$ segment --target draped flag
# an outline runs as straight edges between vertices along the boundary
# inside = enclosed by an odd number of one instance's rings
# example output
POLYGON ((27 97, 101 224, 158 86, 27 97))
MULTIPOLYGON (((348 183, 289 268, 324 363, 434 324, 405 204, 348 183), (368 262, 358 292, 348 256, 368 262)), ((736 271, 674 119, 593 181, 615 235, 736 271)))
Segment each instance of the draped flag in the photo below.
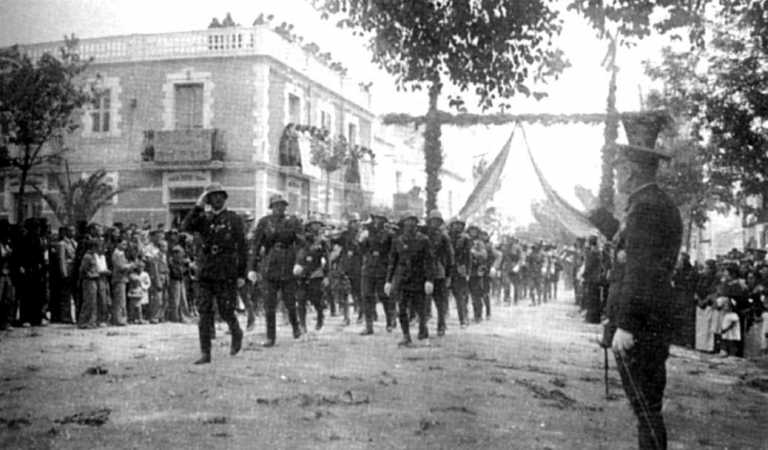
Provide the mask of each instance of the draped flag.
POLYGON ((592 235, 601 235, 598 230, 583 213, 571 205, 558 194, 544 177, 540 169, 536 163, 532 154, 531 148, 528 144, 524 129, 520 127, 525 145, 526 145, 529 158, 542 188, 546 196, 546 214, 558 221, 568 232, 578 237, 586 237, 592 235))
POLYGON ((481 210, 493 197, 496 192, 501 188, 501 176, 506 164, 515 130, 514 128, 509 138, 493 161, 484 173, 457 216, 461 219, 465 221, 470 217, 481 210))

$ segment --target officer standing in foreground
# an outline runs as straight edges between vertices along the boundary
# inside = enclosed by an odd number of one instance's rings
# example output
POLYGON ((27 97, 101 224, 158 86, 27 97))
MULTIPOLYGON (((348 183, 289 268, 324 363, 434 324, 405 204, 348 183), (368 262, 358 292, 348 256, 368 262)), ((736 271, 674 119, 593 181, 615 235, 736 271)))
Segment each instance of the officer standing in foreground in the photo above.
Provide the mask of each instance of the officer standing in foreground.
POLYGON ((198 200, 194 208, 182 223, 182 230, 199 233, 202 241, 201 259, 198 263, 199 267, 199 288, 198 309, 200 317, 198 325, 200 345, 202 356, 195 364, 210 363, 212 331, 214 327, 214 301, 222 318, 228 325, 232 337, 230 354, 235 355, 241 350, 243 334, 235 314, 237 302, 237 290, 245 284, 247 250, 243 221, 237 214, 226 209, 227 193, 218 182, 207 187, 198 200), (204 206, 207 202, 211 207, 211 212, 204 212, 204 206))
POLYGON ((297 250, 302 244, 302 229, 300 219, 285 214, 288 203, 280 194, 270 196, 269 206, 273 213, 263 217, 258 221, 251 246, 248 277, 254 283, 260 281, 261 275, 257 272, 261 258, 261 251, 264 250, 264 265, 262 269, 264 278, 266 329, 267 339, 264 343, 263 347, 273 347, 276 339, 276 311, 278 300, 278 292, 282 293, 282 301, 288 312, 290 322, 292 326, 294 338, 299 338, 301 334, 296 308, 296 292, 297 284, 293 271, 297 250))
POLYGON ((679 212, 670 198, 654 181, 660 159, 669 158, 652 148, 621 145, 615 166, 618 192, 628 196, 624 227, 618 237, 617 258, 624 261, 623 273, 618 275, 611 284, 608 302, 609 322, 603 342, 612 344, 623 386, 638 421, 639 449, 666 449, 667 443, 666 430, 661 412, 666 378, 665 362, 668 356, 672 322, 669 305, 674 302, 674 292, 671 286, 671 280, 682 237, 682 225, 679 212))
POLYGON ((418 314, 419 322, 419 339, 428 339, 426 298, 433 294, 435 273, 435 262, 429 238, 417 230, 418 218, 415 214, 403 218, 403 233, 393 241, 387 273, 387 281, 384 287, 386 295, 392 295, 392 280, 397 276, 398 284, 398 291, 397 296, 400 300, 399 309, 399 319, 404 339, 398 345, 405 346, 412 344, 409 327, 409 312, 414 311, 418 314))
POLYGON ((442 337, 445 333, 446 327, 445 319, 448 308, 448 291, 451 281, 450 275, 453 271, 454 261, 454 255, 452 246, 450 240, 442 228, 444 222, 441 213, 437 210, 433 210, 428 214, 427 227, 428 236, 435 258, 435 263, 434 292, 432 296, 436 305, 437 313, 437 335, 442 337))

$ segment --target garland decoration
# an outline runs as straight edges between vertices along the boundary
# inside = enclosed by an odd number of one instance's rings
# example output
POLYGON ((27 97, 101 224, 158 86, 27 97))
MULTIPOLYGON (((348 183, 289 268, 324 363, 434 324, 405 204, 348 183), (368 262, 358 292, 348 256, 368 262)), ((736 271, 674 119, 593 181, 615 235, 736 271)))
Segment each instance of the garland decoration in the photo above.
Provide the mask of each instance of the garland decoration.
MULTIPOLYGON (((602 113, 549 114, 509 114, 505 113, 487 114, 460 113, 456 114, 444 111, 437 111, 438 121, 443 125, 466 127, 478 125, 500 125, 517 122, 526 123, 540 123, 544 125, 579 123, 588 124, 600 124, 604 122, 606 114, 602 113)), ((426 116, 417 116, 401 113, 390 113, 382 116, 382 124, 387 125, 412 125, 417 128, 427 122, 426 116)))
MULTIPOLYGON (((310 143, 310 162, 327 172, 334 172, 342 167, 356 165, 359 160, 366 156, 373 160, 375 156, 374 152, 368 147, 360 145, 350 145, 346 137, 340 134, 332 138, 329 130, 317 126, 289 123, 284 129, 279 143, 280 164, 290 166, 301 166, 301 160, 298 141, 300 135, 308 136, 310 143)), ((359 172, 356 180, 359 182, 359 172)))

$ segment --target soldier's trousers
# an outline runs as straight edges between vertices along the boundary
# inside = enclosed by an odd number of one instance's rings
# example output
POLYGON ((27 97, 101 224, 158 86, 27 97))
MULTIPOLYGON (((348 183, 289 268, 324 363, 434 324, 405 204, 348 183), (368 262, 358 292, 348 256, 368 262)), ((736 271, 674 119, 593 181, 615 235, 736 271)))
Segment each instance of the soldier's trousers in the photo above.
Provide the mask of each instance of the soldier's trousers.
POLYGON ((491 303, 490 299, 491 295, 491 277, 487 275, 483 277, 483 301, 485 306, 485 310, 486 318, 490 318, 491 314, 491 303))
POLYGON ((275 279, 271 280, 265 280, 265 310, 267 339, 273 341, 276 339, 276 311, 278 303, 278 292, 281 292, 283 303, 288 312, 289 320, 294 330, 297 330, 299 325, 296 309, 296 283, 295 279, 275 279))
POLYGON ((356 273, 347 273, 350 283, 350 295, 352 296, 354 307, 357 311, 359 315, 359 317, 363 317, 365 308, 364 305, 362 293, 362 277, 360 273, 356 273))
POLYGON ((649 449, 667 449, 667 439, 666 430, 661 411, 666 380, 666 374, 665 363, 669 353, 669 345, 663 342, 645 340, 640 337, 634 345, 623 357, 616 355, 617 366, 625 392, 632 408, 638 420, 638 448, 642 450, 649 449))
POLYGON ((386 322, 387 326, 395 326, 395 305, 391 298, 384 293, 384 285, 386 281, 384 277, 363 277, 362 284, 364 303, 364 311, 366 323, 366 328, 372 329, 376 308, 377 299, 381 301, 384 307, 386 318, 386 322))
POLYGON ((466 325, 468 322, 468 311, 467 307, 468 297, 468 283, 466 278, 460 275, 454 275, 451 280, 451 291, 455 300, 460 325, 466 325))
POLYGON ((239 323, 235 314, 235 309, 237 305, 237 289, 235 280, 201 280, 199 286, 199 293, 198 304, 199 318, 198 327, 201 352, 209 355, 211 351, 211 342, 214 330, 215 309, 217 309, 221 318, 227 323, 233 339, 242 333, 239 323))
POLYGON ((448 306, 448 290, 446 286, 446 279, 435 279, 433 283, 434 288, 432 298, 435 304, 437 312, 437 327, 438 331, 445 331, 446 327, 446 320, 445 322, 448 306))
POLYGON ((469 276, 469 290, 472 301, 473 313, 475 321, 479 321, 482 319, 483 303, 483 277, 479 276, 469 276))
POLYGON ((419 338, 424 338, 428 337, 427 323, 426 298, 424 291, 418 291, 400 290, 398 294, 399 296, 399 320, 403 335, 408 338, 410 337, 410 313, 415 312, 419 320, 419 338))
POLYGON ((319 324, 323 321, 324 308, 322 278, 312 278, 298 281, 298 287, 296 295, 299 320, 302 327, 306 328, 306 324, 307 304, 310 303, 315 309, 317 316, 317 320, 319 324))

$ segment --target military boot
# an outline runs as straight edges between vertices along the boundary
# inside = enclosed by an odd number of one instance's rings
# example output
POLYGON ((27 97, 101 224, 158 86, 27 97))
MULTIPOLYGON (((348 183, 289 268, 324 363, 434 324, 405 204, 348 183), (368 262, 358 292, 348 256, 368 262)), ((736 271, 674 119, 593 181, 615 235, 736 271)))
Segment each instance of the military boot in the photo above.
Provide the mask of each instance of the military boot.
POLYGON ((266 313, 266 329, 267 327, 266 333, 267 339, 262 346, 266 347, 271 347, 275 345, 276 333, 276 317, 274 313, 266 313))
POLYGON ((237 323, 235 323, 236 327, 232 329, 232 338, 231 342, 230 355, 234 356, 241 350, 242 346, 243 335, 243 331, 242 331, 237 323))
POLYGON ((199 340, 201 352, 201 356, 198 360, 194 362, 195 365, 206 364, 211 362, 211 338, 209 333, 209 329, 204 323, 199 328, 199 340))
POLYGON ((322 329, 324 322, 324 313, 322 309, 317 312, 316 326, 316 330, 318 331, 322 329))

